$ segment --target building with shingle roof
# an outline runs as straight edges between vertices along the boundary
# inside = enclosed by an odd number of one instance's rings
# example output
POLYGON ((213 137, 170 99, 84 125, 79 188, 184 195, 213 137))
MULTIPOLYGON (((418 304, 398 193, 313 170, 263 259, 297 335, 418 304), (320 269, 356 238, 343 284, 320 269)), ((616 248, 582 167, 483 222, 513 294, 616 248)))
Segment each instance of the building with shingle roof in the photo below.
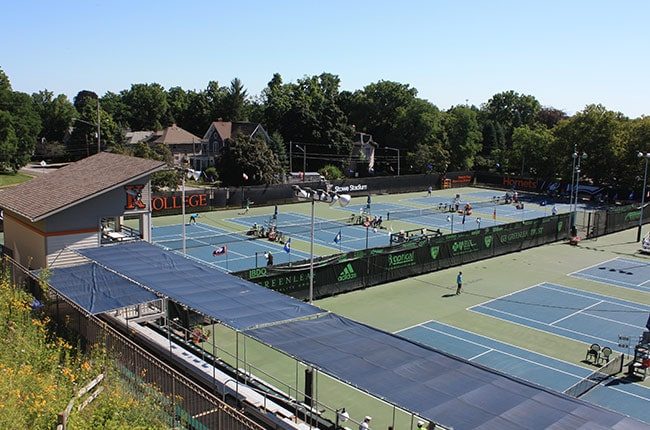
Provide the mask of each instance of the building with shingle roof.
POLYGON ((260 123, 222 121, 218 120, 211 123, 202 140, 206 143, 206 151, 203 158, 207 161, 208 165, 214 165, 221 152, 222 149, 228 145, 228 141, 238 135, 244 136, 250 138, 259 137, 268 143, 271 141, 269 135, 260 123))
POLYGON ((21 184, 0 191, 0 207, 3 211, 5 235, 4 239, 5 249, 11 253, 17 261, 29 268, 38 268, 64 263, 76 254, 63 251, 67 248, 96 247, 104 241, 138 238, 149 240, 151 235, 151 194, 150 175, 167 167, 164 162, 103 152, 70 164, 46 175, 39 176, 21 184), (139 229, 130 229, 122 224, 125 216, 139 219, 139 229))
POLYGON ((195 168, 199 167, 194 160, 199 159, 203 151, 202 139, 183 129, 175 124, 153 134, 147 141, 150 145, 163 144, 169 147, 174 159, 174 164, 181 165, 181 160, 186 159, 191 162, 195 168))

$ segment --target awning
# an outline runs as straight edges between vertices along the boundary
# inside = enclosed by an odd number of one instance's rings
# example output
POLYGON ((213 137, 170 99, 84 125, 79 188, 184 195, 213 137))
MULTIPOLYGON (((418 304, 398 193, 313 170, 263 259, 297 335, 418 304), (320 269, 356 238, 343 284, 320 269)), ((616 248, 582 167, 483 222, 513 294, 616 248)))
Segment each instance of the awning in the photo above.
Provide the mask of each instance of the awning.
POLYGON ((52 269, 48 281, 49 285, 60 294, 66 297, 91 314, 98 314, 137 304, 153 301, 159 298, 153 293, 127 279, 101 267, 93 262, 76 266, 52 269))

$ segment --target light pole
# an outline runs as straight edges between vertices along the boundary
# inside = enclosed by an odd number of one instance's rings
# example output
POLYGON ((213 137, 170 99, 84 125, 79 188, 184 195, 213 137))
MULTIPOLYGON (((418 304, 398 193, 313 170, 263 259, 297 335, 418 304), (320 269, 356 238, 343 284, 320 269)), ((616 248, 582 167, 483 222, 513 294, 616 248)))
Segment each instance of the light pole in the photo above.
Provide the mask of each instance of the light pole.
POLYGON ((385 149, 389 150, 393 150, 397 152, 397 176, 400 176, 400 150, 399 148, 385 147, 385 149))
POLYGON ((310 200, 311 204, 310 240, 310 255, 309 278, 309 304, 313 303, 313 286, 314 254, 313 250, 314 246, 314 232, 315 218, 314 209, 316 201, 328 202, 331 206, 338 202, 341 207, 347 206, 351 200, 351 196, 346 194, 340 194, 333 192, 328 192, 324 190, 316 190, 306 187, 304 189, 294 184, 293 188, 295 196, 300 200, 310 200))
POLYGON ((574 170, 575 182, 572 176, 572 180, 571 201, 573 206, 571 227, 575 225, 577 220, 577 205, 578 199, 579 181, 581 170, 580 171, 581 160, 585 160, 587 158, 587 154, 584 152, 579 153, 575 151, 572 156, 574 160, 574 170))
POLYGON ((301 146, 296 144, 295 147, 303 152, 303 169, 302 182, 305 182, 306 172, 306 145, 301 146))
POLYGON ((643 186, 641 194, 641 203, 639 219, 639 223, 637 235, 637 242, 641 242, 642 228, 643 220, 643 216, 645 201, 646 188, 647 184, 648 162, 650 159, 650 152, 642 153, 644 152, 639 152, 637 157, 645 159, 644 178, 643 182, 643 186))
POLYGON ((186 225, 185 221, 186 215, 185 192, 185 182, 186 168, 188 164, 187 159, 183 158, 181 161, 181 170, 182 180, 181 184, 182 200, 182 253, 186 255, 186 225))

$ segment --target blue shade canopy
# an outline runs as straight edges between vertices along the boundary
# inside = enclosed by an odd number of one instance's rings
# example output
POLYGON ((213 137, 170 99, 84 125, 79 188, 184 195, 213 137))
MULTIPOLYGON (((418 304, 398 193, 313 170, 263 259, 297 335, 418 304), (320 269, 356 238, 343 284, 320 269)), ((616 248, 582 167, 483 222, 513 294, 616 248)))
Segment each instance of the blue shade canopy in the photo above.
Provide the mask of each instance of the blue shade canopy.
POLYGON ((159 299, 155 294, 128 280, 94 263, 89 263, 78 266, 52 269, 48 282, 52 288, 78 305, 91 314, 97 314, 159 299))
POLYGON ((222 272, 209 266, 145 242, 137 242, 89 249, 77 250, 84 256, 123 275, 156 292, 212 318, 220 321, 225 325, 238 330, 305 317, 322 313, 322 309, 234 276, 222 272))
POLYGON ((245 333, 362 390, 444 426, 451 426, 456 430, 485 429, 514 430, 555 428, 560 429, 648 429, 645 424, 599 407, 462 360, 405 339, 333 314, 327 314, 316 318, 249 330, 245 333))

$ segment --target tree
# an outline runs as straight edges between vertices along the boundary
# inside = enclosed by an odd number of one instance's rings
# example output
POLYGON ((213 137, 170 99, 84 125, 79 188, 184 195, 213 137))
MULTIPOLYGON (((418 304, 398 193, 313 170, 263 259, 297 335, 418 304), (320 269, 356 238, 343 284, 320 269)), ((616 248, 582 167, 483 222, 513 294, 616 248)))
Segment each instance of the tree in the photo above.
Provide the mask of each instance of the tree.
POLYGON ((500 124, 504 131, 506 150, 510 149, 512 145, 512 134, 515 128, 524 125, 532 126, 536 124, 538 114, 541 109, 541 105, 534 96, 520 94, 511 90, 496 94, 482 107, 484 120, 489 120, 500 124))
POLYGON ((475 159, 482 147, 481 143, 482 135, 479 126, 476 111, 466 106, 455 106, 448 110, 443 118, 443 122, 449 146, 450 160, 450 168, 456 170, 467 170, 473 168, 475 159))
POLYGON ((241 81, 237 77, 231 81, 230 88, 227 89, 224 99, 224 111, 223 119, 229 121, 248 121, 247 111, 248 101, 247 99, 248 95, 241 81))
POLYGON ((47 90, 43 90, 36 93, 32 94, 35 109, 41 119, 42 129, 38 136, 39 140, 43 139, 54 142, 62 142, 76 113, 73 105, 65 95, 61 94, 55 97, 53 93, 47 90))
POLYGON ((529 176, 541 178, 548 178, 554 176, 555 170, 554 162, 552 162, 552 149, 555 139, 551 131, 542 126, 532 128, 528 126, 523 126, 515 129, 513 133, 512 165, 520 165, 521 169, 518 173, 524 176, 529 176))
POLYGON ((602 105, 589 105, 582 111, 578 112, 572 117, 559 123, 554 130, 557 140, 553 151, 558 154, 559 160, 556 166, 560 169, 559 174, 567 180, 571 177, 572 155, 575 151, 587 153, 588 159, 581 165, 582 175, 598 183, 604 184, 611 183, 612 179, 620 177, 620 155, 624 150, 623 129, 624 123, 628 121, 621 113, 609 111, 602 105))
POLYGON ((95 94, 88 91, 81 91, 75 98, 74 102, 77 112, 76 118, 71 123, 72 131, 66 142, 66 151, 67 155, 70 160, 77 160, 97 153, 98 149, 97 126, 97 121, 99 120, 101 137, 100 138, 102 148, 110 147, 122 141, 122 134, 120 129, 109 114, 102 109, 100 104, 99 118, 97 108, 98 107, 97 100, 93 100, 90 94, 95 94))
POLYGON ((281 135, 277 131, 272 133, 270 137, 270 141, 268 144, 273 153, 277 156, 283 171, 287 171, 289 167, 289 162, 285 144, 281 135))
POLYGON ((569 118, 568 116, 564 111, 550 107, 544 107, 537 113, 537 122, 545 126, 549 129, 554 128, 561 120, 569 118))
POLYGON ((322 175, 325 179, 330 180, 336 180, 344 178, 342 171, 338 167, 334 165, 329 164, 326 165, 318 171, 320 175, 322 175))
POLYGON ((219 175, 223 182, 230 185, 242 185, 244 182, 243 175, 244 173, 249 177, 245 184, 272 184, 281 182, 280 173, 282 170, 279 161, 263 139, 258 137, 252 139, 242 135, 238 135, 233 139, 228 139, 227 144, 222 153, 219 159, 217 167, 219 171, 219 175))
POLYGON ((345 93, 342 98, 342 103, 347 109, 346 113, 351 123, 355 125, 357 130, 372 134, 375 140, 383 145, 412 150, 417 142, 408 140, 403 134, 405 127, 401 127, 399 122, 405 118, 404 113, 416 100, 417 90, 406 84, 390 81, 380 81, 369 85, 351 95, 345 93))
POLYGON ((28 94, 13 91, 9 79, 0 68, 0 169, 14 171, 28 163, 34 151, 36 139, 41 130, 41 121, 32 99, 28 94))
POLYGON ((113 152, 126 155, 143 158, 157 160, 166 162, 169 168, 163 171, 157 172, 152 175, 152 187, 155 192, 163 188, 176 189, 179 182, 179 174, 173 167, 173 156, 168 146, 163 144, 157 144, 152 146, 143 142, 139 143, 131 146, 115 145, 111 148, 113 152))
POLYGON ((165 89, 157 83, 151 84, 133 84, 129 91, 123 91, 122 98, 128 113, 127 121, 131 130, 158 130, 162 129, 162 124, 168 109, 167 97, 165 89))

